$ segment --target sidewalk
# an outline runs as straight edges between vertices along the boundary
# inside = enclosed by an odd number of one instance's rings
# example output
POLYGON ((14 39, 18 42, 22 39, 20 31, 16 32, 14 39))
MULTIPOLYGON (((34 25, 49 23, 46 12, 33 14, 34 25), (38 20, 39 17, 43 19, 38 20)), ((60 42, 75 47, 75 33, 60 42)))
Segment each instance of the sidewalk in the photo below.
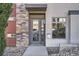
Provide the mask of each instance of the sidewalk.
POLYGON ((25 56, 48 56, 47 50, 45 46, 29 46, 26 50, 24 54, 22 55, 25 56))

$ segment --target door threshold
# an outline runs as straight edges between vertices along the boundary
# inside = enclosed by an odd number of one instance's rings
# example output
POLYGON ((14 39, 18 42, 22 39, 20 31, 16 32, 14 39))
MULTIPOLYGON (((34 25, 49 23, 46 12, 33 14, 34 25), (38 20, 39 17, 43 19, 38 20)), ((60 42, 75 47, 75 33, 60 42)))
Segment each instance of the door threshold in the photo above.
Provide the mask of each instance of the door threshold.
POLYGON ((30 46, 45 46, 42 44, 30 44, 30 46))

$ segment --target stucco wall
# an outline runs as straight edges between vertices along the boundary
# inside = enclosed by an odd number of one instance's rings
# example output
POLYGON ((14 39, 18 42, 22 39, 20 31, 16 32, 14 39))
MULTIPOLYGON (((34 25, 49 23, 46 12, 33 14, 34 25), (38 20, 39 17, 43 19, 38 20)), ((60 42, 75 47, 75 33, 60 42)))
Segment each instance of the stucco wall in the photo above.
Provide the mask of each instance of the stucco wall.
MULTIPOLYGON (((58 4, 53 3, 53 4, 47 4, 47 11, 46 11, 46 46, 48 47, 48 46, 59 46, 59 44, 62 44, 62 43, 68 43, 69 40, 69 18, 68 18, 69 16, 68 16, 68 12, 69 10, 79 10, 79 4, 68 4, 66 3, 66 4, 63 3, 63 4, 60 4, 58 3, 58 4), (54 39, 52 38, 52 17, 67 17, 67 25, 66 25, 66 39, 54 39), (49 35, 50 37, 48 37, 49 35)), ((79 23, 77 22, 77 24, 79 23)), ((77 33, 78 35, 79 33, 77 33)), ((71 27, 74 28, 74 27, 71 27)), ((75 31, 75 29, 74 30, 75 31)), ((72 33, 72 34, 74 34, 72 33)), ((75 23, 76 24, 76 23, 75 23)), ((76 25, 75 26, 76 26, 76 25)), ((75 27, 76 28, 76 27, 75 27)), ((75 33, 76 34, 76 33, 75 33)), ((76 36, 75 37, 76 37, 76 36)))

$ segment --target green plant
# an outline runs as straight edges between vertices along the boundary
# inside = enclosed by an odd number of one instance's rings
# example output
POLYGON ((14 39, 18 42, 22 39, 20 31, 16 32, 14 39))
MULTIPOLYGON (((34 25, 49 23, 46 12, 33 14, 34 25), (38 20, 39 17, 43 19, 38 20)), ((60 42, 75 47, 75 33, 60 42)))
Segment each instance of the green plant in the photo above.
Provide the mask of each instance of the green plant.
POLYGON ((6 25, 7 25, 7 21, 9 16, 11 12, 11 8, 12 4, 10 3, 0 3, 0 55, 2 55, 6 45, 5 42, 5 34, 4 36, 6 25))

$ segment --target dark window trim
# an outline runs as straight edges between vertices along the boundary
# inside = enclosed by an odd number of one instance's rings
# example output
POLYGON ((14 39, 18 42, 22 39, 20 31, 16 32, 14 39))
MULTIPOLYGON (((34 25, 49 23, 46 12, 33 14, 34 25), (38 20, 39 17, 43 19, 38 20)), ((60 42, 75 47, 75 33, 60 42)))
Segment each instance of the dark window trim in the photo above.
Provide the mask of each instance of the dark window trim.
MULTIPOLYGON (((52 38, 55 39, 66 39, 66 27, 65 29, 65 38, 53 38, 53 35, 52 38)), ((52 19, 53 21, 53 18, 63 18, 67 19, 67 17, 52 17, 52 19)), ((58 22, 54 22, 52 21, 52 23, 58 23, 58 22)), ((65 22, 59 22, 61 23, 67 23, 65 22)), ((52 34, 53 34, 53 33, 52 32, 52 34)))
POLYGON ((68 13, 68 15, 79 15, 79 10, 69 10, 68 13))

